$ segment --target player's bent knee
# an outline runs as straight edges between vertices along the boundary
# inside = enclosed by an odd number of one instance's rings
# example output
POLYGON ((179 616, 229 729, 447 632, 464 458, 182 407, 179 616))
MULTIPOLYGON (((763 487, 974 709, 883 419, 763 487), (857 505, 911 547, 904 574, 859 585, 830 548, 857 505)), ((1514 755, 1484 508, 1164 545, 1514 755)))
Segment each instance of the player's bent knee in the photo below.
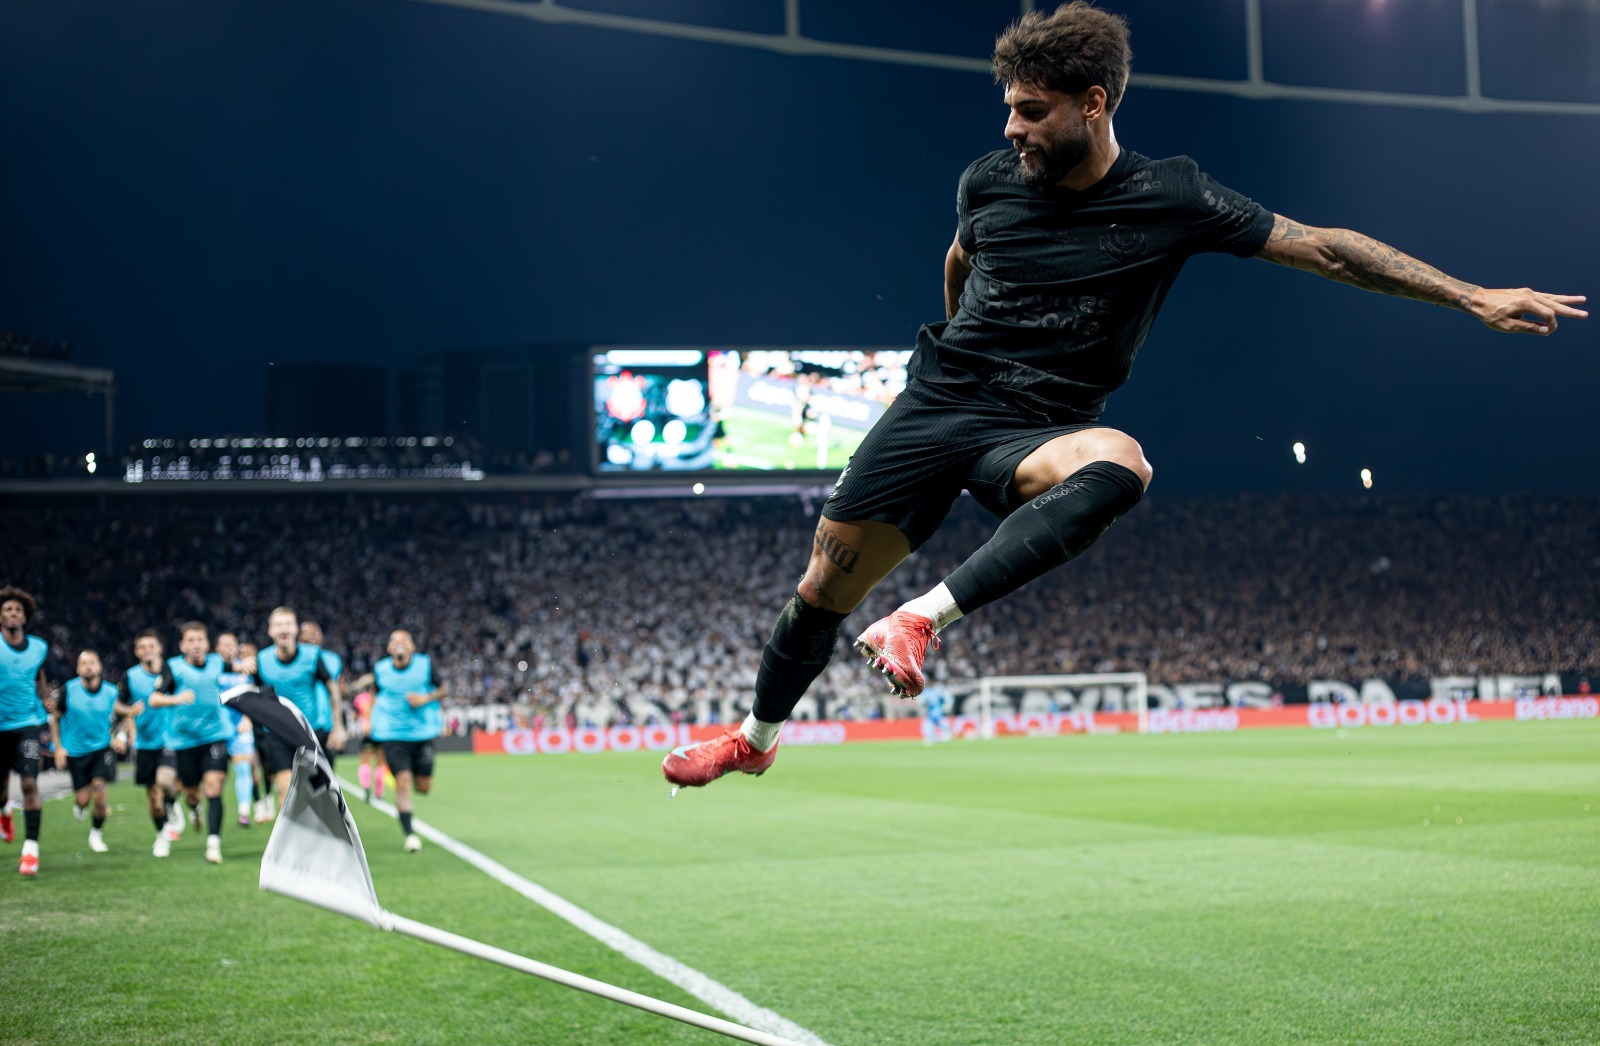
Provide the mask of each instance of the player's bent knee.
POLYGON ((843 614, 853 611, 860 601, 861 596, 851 597, 840 593, 837 587, 825 579, 814 578, 809 570, 797 587, 796 593, 801 600, 812 608, 843 614))

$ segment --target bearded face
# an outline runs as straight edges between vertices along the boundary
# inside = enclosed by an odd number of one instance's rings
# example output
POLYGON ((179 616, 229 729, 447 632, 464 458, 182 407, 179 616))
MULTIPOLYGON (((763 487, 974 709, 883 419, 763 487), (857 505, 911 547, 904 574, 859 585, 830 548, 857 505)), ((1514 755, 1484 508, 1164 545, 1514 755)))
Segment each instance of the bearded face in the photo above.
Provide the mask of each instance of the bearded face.
POLYGON ((1005 133, 1018 153, 1020 175, 1026 185, 1040 187, 1060 182, 1091 154, 1092 136, 1078 97, 1055 90, 1014 84, 1007 89, 1005 99, 1010 111, 1005 133))

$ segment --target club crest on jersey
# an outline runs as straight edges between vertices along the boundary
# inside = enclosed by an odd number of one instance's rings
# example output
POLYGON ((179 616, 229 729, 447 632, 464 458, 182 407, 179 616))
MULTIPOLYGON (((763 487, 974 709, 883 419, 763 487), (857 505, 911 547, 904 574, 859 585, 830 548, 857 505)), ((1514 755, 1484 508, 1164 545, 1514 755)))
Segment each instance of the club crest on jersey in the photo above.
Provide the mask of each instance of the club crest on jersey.
POLYGON ((1099 239, 1102 252, 1115 261, 1124 262, 1135 260, 1147 254, 1149 250, 1148 244, 1142 231, 1134 227, 1122 225, 1114 225, 1099 239))

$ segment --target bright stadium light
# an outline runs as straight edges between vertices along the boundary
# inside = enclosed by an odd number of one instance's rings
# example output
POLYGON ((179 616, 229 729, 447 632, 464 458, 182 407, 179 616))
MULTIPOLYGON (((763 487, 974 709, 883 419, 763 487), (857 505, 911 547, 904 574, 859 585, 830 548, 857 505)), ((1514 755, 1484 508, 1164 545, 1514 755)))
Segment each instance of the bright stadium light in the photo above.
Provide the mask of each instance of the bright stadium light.
POLYGON ((631 440, 636 444, 646 444, 652 442, 656 433, 656 427, 653 422, 648 419, 640 419, 630 429, 631 440))
POLYGON ((1292 449, 1295 458, 1298 463, 1303 464, 1306 462, 1306 445, 1302 442, 1294 442, 1292 449))
POLYGON ((681 444, 687 439, 687 427, 683 421, 673 417, 662 426, 662 438, 665 443, 676 446, 681 444))
POLYGON ((706 488, 703 482, 696 482, 692 488, 693 494, 700 495, 704 493, 706 488))
POLYGON ((88 473, 93 474, 97 471, 96 455, 92 452, 88 452, 85 457, 86 469, 88 473))
POLYGON ((1371 489, 1373 480, 1372 471, 1367 468, 1363 468, 1360 473, 1360 478, 1365 489, 1371 489))

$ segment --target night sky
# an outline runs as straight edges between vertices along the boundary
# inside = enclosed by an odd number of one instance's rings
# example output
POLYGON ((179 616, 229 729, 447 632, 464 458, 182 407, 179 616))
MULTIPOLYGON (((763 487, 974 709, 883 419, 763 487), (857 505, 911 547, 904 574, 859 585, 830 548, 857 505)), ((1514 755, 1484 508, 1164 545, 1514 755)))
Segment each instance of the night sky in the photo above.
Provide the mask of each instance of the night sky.
MULTIPOLYGON (((267 364, 310 359, 403 364, 445 348, 535 342, 911 345, 919 324, 941 317, 942 258, 953 234, 956 177, 975 156, 1004 144, 1001 93, 984 74, 779 54, 595 28, 556 25, 402 0, 13 0, 0 7, 0 329, 73 341, 76 362, 117 370, 119 437, 214 435, 260 426, 267 364)), ((1142 440, 1166 492, 1355 488, 1365 465, 1385 490, 1585 490, 1600 476, 1600 318, 1569 322, 1551 339, 1496 335, 1460 313, 1379 297, 1253 260, 1208 256, 1191 261, 1106 419, 1142 440), (1309 444, 1311 464, 1293 464, 1293 441, 1309 444)), ((1152 156, 1188 153, 1218 180, 1299 221, 1362 230, 1471 282, 1600 296, 1600 116, 1476 114, 1132 88, 1114 122, 1122 145, 1152 156)), ((1263 0, 1268 78, 1309 84, 1460 93, 1461 0, 1263 0)), ((1600 9, 1482 0, 1486 94, 1600 102, 1600 9)), ((802 30, 832 39, 984 56, 1015 3, 803 0, 802 30)), ((1243 77, 1242 0, 1105 3, 1132 17, 1136 72, 1243 77)), ((60 397, 4 397, 10 452, 99 447, 99 403, 60 397)), ((782 30, 782 0, 589 0, 586 8, 692 17, 764 32, 782 30)))

